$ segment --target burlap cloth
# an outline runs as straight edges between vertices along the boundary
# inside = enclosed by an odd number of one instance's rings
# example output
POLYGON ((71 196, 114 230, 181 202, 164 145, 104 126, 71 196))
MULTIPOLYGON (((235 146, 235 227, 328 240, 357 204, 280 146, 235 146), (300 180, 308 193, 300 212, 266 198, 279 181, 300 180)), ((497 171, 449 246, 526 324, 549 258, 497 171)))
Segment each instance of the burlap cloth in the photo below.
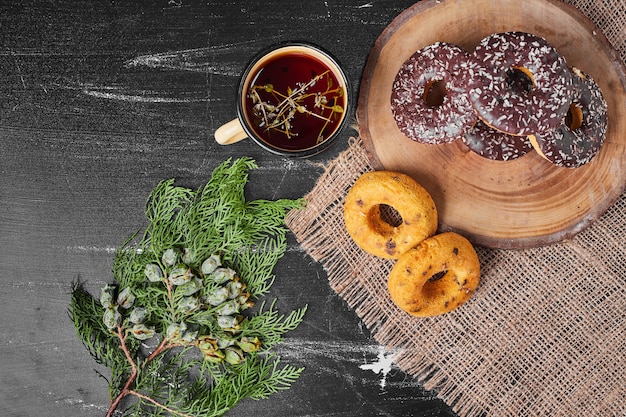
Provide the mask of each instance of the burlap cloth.
MULTIPOLYGON (((392 352, 395 363, 402 369, 420 380, 427 389, 432 389, 461 416, 626 416, 626 193, 599 220, 570 240, 544 247, 521 250, 501 250, 477 247, 482 269, 481 285, 470 301, 453 312, 433 318, 419 319, 404 314, 390 300, 385 282, 394 262, 368 255, 354 245, 345 229, 342 216, 344 197, 355 180, 363 173, 372 169, 360 139, 351 140, 349 148, 329 163, 313 189, 306 196, 308 207, 288 213, 287 223, 304 249, 326 269, 331 288, 348 303, 368 327, 377 341, 392 352)), ((626 55, 626 5, 623 0, 571 1, 601 28, 624 59, 626 55)))

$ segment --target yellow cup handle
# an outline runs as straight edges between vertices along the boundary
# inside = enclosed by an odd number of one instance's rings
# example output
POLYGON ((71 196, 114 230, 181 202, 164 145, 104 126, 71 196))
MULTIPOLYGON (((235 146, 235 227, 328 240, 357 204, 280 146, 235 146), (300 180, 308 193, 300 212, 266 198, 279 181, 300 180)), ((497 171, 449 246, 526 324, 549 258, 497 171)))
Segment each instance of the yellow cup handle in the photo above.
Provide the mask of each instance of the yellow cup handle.
POLYGON ((247 138, 247 135, 244 130, 239 120, 240 119, 234 119, 221 126, 216 130, 214 134, 216 142, 221 145, 227 145, 235 143, 247 138))

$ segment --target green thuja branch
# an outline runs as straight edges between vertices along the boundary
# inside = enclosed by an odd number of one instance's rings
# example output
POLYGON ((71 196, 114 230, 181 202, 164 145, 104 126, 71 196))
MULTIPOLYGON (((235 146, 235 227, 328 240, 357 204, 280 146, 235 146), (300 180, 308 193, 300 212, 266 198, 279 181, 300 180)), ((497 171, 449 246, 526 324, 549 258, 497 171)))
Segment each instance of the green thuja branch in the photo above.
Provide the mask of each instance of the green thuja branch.
MULTIPOLYGON (((69 312, 80 339, 96 362, 109 368, 112 372, 110 382, 110 397, 116 396, 123 381, 131 372, 131 367, 121 349, 116 336, 107 329, 102 320, 103 311, 99 303, 77 283, 73 286, 69 312)), ((138 351, 140 340, 131 340, 127 347, 134 355, 138 351)))
POLYGON ((110 369, 109 388, 111 403, 106 416, 140 416, 144 415, 194 417, 221 416, 244 398, 261 399, 290 386, 300 375, 302 368, 279 364, 280 358, 271 352, 271 348, 282 341, 285 333, 296 328, 303 319, 306 307, 281 315, 275 309, 275 299, 266 310, 266 297, 274 280, 273 268, 286 251, 285 213, 290 209, 302 207, 303 200, 245 201, 244 187, 248 180, 247 170, 257 167, 250 158, 242 158, 234 161, 228 160, 216 168, 206 186, 196 191, 176 186, 169 180, 159 183, 148 197, 145 212, 148 223, 143 234, 135 233, 116 251, 112 270, 114 282, 102 288, 99 299, 93 298, 79 282, 73 285, 69 313, 79 338, 97 362, 110 369), (259 308, 251 308, 260 300, 259 308))

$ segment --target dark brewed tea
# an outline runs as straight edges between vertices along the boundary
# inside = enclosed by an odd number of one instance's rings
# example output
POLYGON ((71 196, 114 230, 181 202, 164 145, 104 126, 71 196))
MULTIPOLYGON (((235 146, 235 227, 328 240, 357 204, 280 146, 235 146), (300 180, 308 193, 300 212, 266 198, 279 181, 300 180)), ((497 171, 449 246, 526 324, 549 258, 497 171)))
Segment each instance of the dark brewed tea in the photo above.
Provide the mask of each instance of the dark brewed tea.
POLYGON ((250 76, 245 98, 244 108, 246 117, 250 126, 263 141, 275 148, 290 151, 297 151, 313 147, 329 138, 339 127, 345 114, 347 99, 344 83, 340 82, 337 75, 321 60, 303 52, 291 51, 271 57, 250 76))

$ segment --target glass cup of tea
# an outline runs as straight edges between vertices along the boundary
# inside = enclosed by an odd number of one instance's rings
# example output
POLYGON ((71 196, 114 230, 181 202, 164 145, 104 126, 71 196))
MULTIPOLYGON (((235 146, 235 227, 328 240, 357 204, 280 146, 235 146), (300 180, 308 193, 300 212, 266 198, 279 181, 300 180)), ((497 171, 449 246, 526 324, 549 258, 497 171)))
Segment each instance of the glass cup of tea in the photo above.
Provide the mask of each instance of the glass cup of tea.
POLYGON ((346 123, 350 103, 348 79, 337 61, 327 52, 314 44, 299 42, 291 42, 273 46, 262 51, 249 62, 240 79, 237 96, 237 118, 218 128, 215 132, 215 139, 219 144, 226 145, 248 138, 268 151, 285 156, 304 157, 311 156, 328 148, 338 136, 346 123))

